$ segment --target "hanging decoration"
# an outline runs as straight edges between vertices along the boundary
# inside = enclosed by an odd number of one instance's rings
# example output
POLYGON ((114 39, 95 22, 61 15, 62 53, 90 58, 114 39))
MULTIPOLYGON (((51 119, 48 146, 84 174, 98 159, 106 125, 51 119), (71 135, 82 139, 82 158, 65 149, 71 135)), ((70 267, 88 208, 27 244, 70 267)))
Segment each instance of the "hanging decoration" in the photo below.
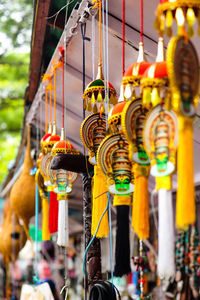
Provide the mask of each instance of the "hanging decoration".
POLYGON ((144 140, 145 148, 151 161, 151 168, 150 172, 152 176, 156 177, 156 188, 158 191, 158 213, 159 217, 158 240, 158 274, 163 282, 164 285, 168 284, 168 280, 172 280, 175 276, 174 253, 174 231, 173 216, 171 175, 175 171, 176 155, 176 151, 178 144, 178 124, 176 114, 172 111, 167 111, 163 105, 157 105, 149 114, 145 123, 144 132, 144 140))
MULTIPOLYGON (((92 236, 95 233, 101 216, 106 208, 107 204, 107 195, 106 176, 102 173, 101 169, 97 163, 96 158, 97 150, 100 144, 106 135, 106 120, 104 112, 105 112, 105 99, 107 94, 109 105, 117 102, 117 97, 116 92, 112 85, 104 80, 102 68, 101 45, 101 28, 102 6, 102 1, 100 0, 98 1, 99 11, 99 59, 98 72, 97 79, 93 81, 88 85, 83 94, 84 104, 84 109, 88 111, 93 111, 93 113, 83 121, 81 128, 81 138, 84 145, 89 151, 89 157, 90 163, 94 164, 93 191, 92 221, 92 236)), ((109 230, 108 223, 108 216, 107 212, 103 217, 96 236, 100 238, 108 235, 109 230)))
POLYGON ((179 139, 177 161, 178 167, 178 183, 176 209, 176 225, 180 228, 186 228, 189 224, 193 224, 196 218, 195 207, 194 182, 194 171, 193 148, 193 122, 198 102, 199 86, 199 65, 198 56, 194 47, 191 41, 186 41, 184 37, 179 36, 172 38, 168 46, 167 55, 167 66, 169 75, 169 79, 171 91, 171 106, 178 116, 179 139))
POLYGON ((85 90, 83 94, 84 108, 87 111, 95 113, 100 112, 102 112, 101 113, 105 111, 105 104, 104 106, 105 101, 106 89, 108 88, 107 94, 108 94, 110 104, 116 104, 117 102, 117 95, 115 90, 111 83, 105 81, 104 79, 102 67, 101 43, 101 29, 102 7, 102 0, 98 0, 99 12, 99 54, 98 73, 96 79, 89 83, 85 90))
POLYGON ((108 119, 109 131, 110 134, 104 139, 98 149, 97 158, 99 164, 103 172, 107 177, 107 184, 110 193, 114 195, 113 204, 117 210, 117 228, 116 239, 115 262, 114 275, 120 277, 130 272, 130 254, 129 231, 129 207, 131 203, 131 195, 134 189, 134 176, 132 168, 132 164, 129 159, 128 148, 128 143, 122 132, 121 123, 121 114, 126 103, 125 101, 117 103, 110 111, 108 119))
POLYGON ((158 6, 156 12, 156 17, 154 25, 160 36, 166 33, 170 38, 173 34, 172 28, 174 21, 177 23, 178 34, 187 34, 191 38, 194 34, 194 26, 197 20, 198 24, 198 34, 200 34, 200 15, 199 11, 200 7, 200 4, 198 0, 162 0, 158 6))
POLYGON ((30 124, 27 129, 27 147, 25 155, 23 169, 21 174, 13 186, 10 193, 10 199, 11 207, 14 211, 16 213, 17 217, 23 221, 24 228, 28 237, 29 237, 28 230, 28 225, 31 217, 35 215, 35 177, 34 175, 30 175, 30 171, 33 167, 33 162, 31 156, 30 132, 30 124))
MULTIPOLYGON (((71 193, 73 186, 73 184, 77 178, 77 173, 72 172, 61 169, 55 170, 57 171, 51 169, 49 163, 48 172, 51 182, 54 187, 54 192, 58 194, 57 198, 59 201, 58 224, 58 237, 57 244, 60 246, 67 246, 69 239, 68 226, 69 228, 68 219, 68 198, 67 194, 71 193)), ((62 69, 62 120, 61 139, 53 147, 51 151, 51 158, 59 154, 64 154, 79 155, 79 151, 75 149, 71 143, 65 139, 65 130, 64 107, 65 103, 64 102, 65 98, 64 87, 64 58, 65 52, 63 47, 60 47, 59 50, 61 55, 62 69)))

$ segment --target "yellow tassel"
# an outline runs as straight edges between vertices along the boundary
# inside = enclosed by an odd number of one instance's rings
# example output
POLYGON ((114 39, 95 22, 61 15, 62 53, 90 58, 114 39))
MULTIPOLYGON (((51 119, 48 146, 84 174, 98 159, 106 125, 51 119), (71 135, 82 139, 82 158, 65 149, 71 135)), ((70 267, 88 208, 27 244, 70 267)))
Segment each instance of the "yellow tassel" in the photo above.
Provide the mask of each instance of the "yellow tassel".
POLYGON ((94 104, 95 102, 95 96, 93 92, 91 98, 91 103, 94 104))
POLYGON ((184 229, 189 225, 194 223, 196 218, 195 213, 195 203, 194 184, 193 147, 193 124, 192 126, 193 120, 191 119, 186 119, 185 117, 179 116, 179 139, 177 159, 178 169, 178 187, 177 191, 176 212, 176 223, 177 227, 184 229))
POLYGON ((131 203, 131 195, 114 195, 113 204, 113 206, 128 205, 132 204, 131 203))
POLYGON ((156 88, 154 87, 152 91, 152 96, 151 94, 152 98, 152 103, 153 107, 154 107, 160 103, 161 101, 161 99, 159 93, 158 88, 156 88))
MULTIPOLYGON (((92 223, 91 234, 94 235, 96 231, 99 221, 107 205, 107 192, 108 190, 106 181, 107 181, 106 177, 102 172, 99 166, 98 165, 94 167, 94 175, 93 179, 94 181, 93 188, 93 192, 92 199, 93 197, 92 204, 92 223)), ((109 231, 108 220, 108 214, 107 211, 102 219, 99 229, 96 236, 97 238, 101 238, 107 236, 109 231)))
POLYGON ((171 27, 173 24, 173 15, 171 10, 168 10, 166 13, 166 27, 171 27))
POLYGON ((92 106, 91 101, 88 101, 87 109, 88 111, 92 111, 92 106))
POLYGON ((143 103, 142 103, 144 107, 149 108, 151 103, 151 88, 149 87, 145 87, 143 90, 143 103))
POLYGON ((166 35, 169 37, 172 37, 173 31, 172 32, 172 27, 167 27, 166 31, 166 35))
POLYGON ((48 198, 43 197, 42 200, 43 217, 42 222, 42 240, 50 240, 50 235, 49 228, 48 224, 49 226, 49 207, 48 198))
POLYGON ((172 35, 172 31, 173 19, 173 15, 171 10, 168 10, 166 14, 166 33, 168 37, 171 37, 172 35))
POLYGON ((188 37, 192 38, 194 35, 194 31, 193 26, 188 25, 187 32, 188 37))
POLYGON ((99 91, 97 98, 97 102, 101 103, 103 101, 101 92, 99 91))
POLYGON ((98 111, 97 104, 95 103, 93 107, 93 113, 97 113, 98 111))
POLYGON ((137 164, 134 165, 135 173, 134 171, 135 176, 134 195, 133 200, 132 221, 132 225, 136 233, 140 239, 145 239, 149 237, 149 200, 148 185, 148 181, 149 167, 140 166, 137 164))
POLYGON ((192 8, 188 8, 186 16, 187 22, 189 26, 193 26, 196 20, 195 14, 192 8))

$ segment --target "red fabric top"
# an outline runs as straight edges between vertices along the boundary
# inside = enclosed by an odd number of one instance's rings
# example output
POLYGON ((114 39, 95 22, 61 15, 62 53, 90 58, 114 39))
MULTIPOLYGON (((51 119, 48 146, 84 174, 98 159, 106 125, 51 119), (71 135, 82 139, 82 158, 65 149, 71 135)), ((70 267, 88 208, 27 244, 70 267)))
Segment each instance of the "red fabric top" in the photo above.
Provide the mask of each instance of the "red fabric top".
POLYGON ((51 136, 51 133, 46 133, 48 134, 45 134, 41 140, 41 142, 45 141, 47 138, 51 136))
POLYGON ((56 135, 53 135, 49 136, 46 140, 46 142, 53 142, 56 141, 54 142, 60 141, 60 136, 56 135))
POLYGON ((143 76, 143 78, 160 78, 167 77, 168 75, 166 61, 162 61, 164 62, 157 62, 151 65, 145 72, 143 76))
POLYGON ((150 63, 146 61, 142 62, 136 62, 129 66, 125 73, 124 77, 129 76, 134 76, 143 75, 147 68, 150 67, 151 63, 150 63))
POLYGON ((74 147, 69 141, 65 141, 61 140, 63 141, 59 141, 54 145, 54 149, 58 148, 65 149, 74 149, 74 147))
POLYGON ((124 107, 127 102, 123 101, 124 102, 120 102, 115 105, 112 110, 111 116, 116 115, 114 114, 121 113, 122 112, 124 107))

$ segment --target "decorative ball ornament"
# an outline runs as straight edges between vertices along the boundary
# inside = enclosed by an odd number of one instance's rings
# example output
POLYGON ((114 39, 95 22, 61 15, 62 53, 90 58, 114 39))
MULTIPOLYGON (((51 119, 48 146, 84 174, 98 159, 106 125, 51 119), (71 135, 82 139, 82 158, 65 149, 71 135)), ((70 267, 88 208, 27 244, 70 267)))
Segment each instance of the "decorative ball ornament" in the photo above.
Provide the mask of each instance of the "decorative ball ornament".
POLYGON ((198 22, 198 34, 200 34, 200 2, 197 0, 162 0, 158 6, 156 12, 155 27, 160 35, 162 35, 165 33, 170 37, 173 35, 172 28, 174 20, 177 24, 178 29, 178 33, 185 33, 185 27, 187 30, 186 32, 189 37, 191 37, 194 35, 194 31, 193 27, 197 19, 198 22))
POLYGON ((140 81, 146 69, 150 67, 151 63, 147 62, 145 57, 144 52, 143 42, 139 42, 139 53, 138 57, 137 62, 136 62, 129 66, 124 75, 122 81, 120 99, 119 101, 124 98, 125 100, 129 100, 133 97, 135 97, 135 87, 139 87, 140 85, 140 81))
POLYGON ((176 151, 178 144, 178 121, 176 115, 173 111, 168 111, 164 109, 161 105, 158 105, 150 112, 146 120, 144 128, 144 140, 145 148, 147 152, 151 162, 151 175, 157 177, 163 177, 171 174, 174 172, 176 163, 176 151))
POLYGON ((101 144, 98 150, 97 157, 98 162, 103 172, 108 178, 107 182, 109 190, 109 192, 113 194, 124 195, 131 193, 134 189, 133 178, 132 164, 129 159, 128 148, 128 143, 122 134, 112 134, 105 138, 101 144))
MULTIPOLYGON (((61 169, 57 170, 52 170, 49 165, 48 173, 52 184, 56 185, 54 192, 58 194, 68 193, 72 192, 73 184, 77 178, 77 173, 72 172, 61 169)), ((53 147, 51 153, 52 157, 53 157, 59 154, 67 154, 78 155, 80 154, 69 141, 65 141, 64 138, 65 134, 64 133, 64 128, 62 128, 61 133, 61 140, 56 143, 53 147)))
POLYGON ((80 133, 82 141, 85 147, 88 149, 89 153, 89 160, 91 164, 96 165, 96 156, 98 148, 101 143, 105 137, 106 135, 106 123, 105 114, 101 114, 97 113, 89 116, 84 120, 81 126, 80 133))
POLYGON ((184 37, 178 36, 171 39, 168 46, 167 53, 167 66, 170 85, 171 91, 171 105, 174 111, 186 117, 194 117, 196 108, 198 104, 199 80, 199 65, 198 56, 196 51, 191 41, 186 41, 184 37))
POLYGON ((102 66, 100 63, 98 66, 98 71, 97 78, 93 81, 89 83, 85 90, 83 95, 84 105, 85 110, 89 111, 89 112, 93 111, 93 113, 97 113, 99 111, 103 112, 104 110, 104 105, 105 99, 106 89, 108 89, 109 103, 109 104, 113 104, 113 105, 117 103, 117 94, 114 88, 111 83, 105 81, 104 78, 102 70, 102 66))
POLYGON ((158 50, 156 60, 156 62, 149 67, 145 72, 141 80, 141 87, 143 91, 143 104, 142 102, 143 107, 147 107, 148 108, 152 106, 154 107, 155 106, 161 102, 164 97, 166 103, 169 97, 168 82, 168 75, 166 61, 164 61, 164 48, 163 39, 164 38, 160 37, 158 43, 158 50))
POLYGON ((122 116, 122 128, 125 135, 129 143, 129 150, 130 156, 129 154, 130 159, 139 164, 144 165, 149 165, 150 161, 148 156, 144 148, 143 138, 144 124, 148 110, 147 109, 142 107, 142 99, 140 98, 136 98, 136 99, 127 103, 123 111, 122 116))

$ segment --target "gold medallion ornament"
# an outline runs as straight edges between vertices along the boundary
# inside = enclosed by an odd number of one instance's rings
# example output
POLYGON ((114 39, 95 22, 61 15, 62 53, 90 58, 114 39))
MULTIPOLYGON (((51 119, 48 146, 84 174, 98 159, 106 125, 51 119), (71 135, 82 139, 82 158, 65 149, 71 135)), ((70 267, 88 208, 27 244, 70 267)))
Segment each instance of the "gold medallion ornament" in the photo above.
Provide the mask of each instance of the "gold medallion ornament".
POLYGON ((198 22, 198 34, 200 34, 200 0, 161 0, 157 8, 156 12, 155 27, 160 35, 166 34, 170 37, 173 35, 172 28, 174 21, 177 23, 178 34, 187 34, 191 38, 194 34, 194 30, 193 28, 196 21, 198 22))
POLYGON ((164 109, 161 105, 158 105, 150 112, 146 120, 144 128, 144 143, 146 151, 150 159, 151 163, 151 175, 157 177, 163 177, 171 174, 175 171, 176 163, 176 149, 178 145, 178 121, 176 115, 173 111, 168 111, 164 109))
POLYGON ((97 113, 91 115, 84 120, 81 126, 80 134, 81 136, 82 141, 85 147, 88 149, 89 153, 89 161, 94 165, 96 165, 96 158, 97 150, 103 139, 105 138, 106 134, 106 123, 105 114, 101 114, 97 113))
POLYGON ((199 65, 198 56, 196 51, 191 41, 186 40, 183 36, 172 37, 168 45, 167 52, 167 67, 170 84, 171 94, 171 105, 174 111, 178 112, 177 113, 186 117, 194 117, 196 108, 198 104, 199 80, 199 65))
POLYGON ((107 177, 107 183, 109 191, 112 194, 125 195, 133 192, 134 188, 134 178, 132 168, 132 164, 129 159, 128 150, 128 143, 126 139, 120 134, 114 134, 105 138, 101 144, 98 150, 97 159, 100 166, 103 172, 107 177))
POLYGON ((143 136, 144 124, 148 110, 147 109, 142 107, 142 99, 140 98, 136 98, 136 99, 127 103, 123 111, 122 116, 122 128, 125 135, 129 143, 129 156, 131 160, 142 165, 149 165, 150 162, 147 154, 145 150, 144 149, 143 140, 143 136))

